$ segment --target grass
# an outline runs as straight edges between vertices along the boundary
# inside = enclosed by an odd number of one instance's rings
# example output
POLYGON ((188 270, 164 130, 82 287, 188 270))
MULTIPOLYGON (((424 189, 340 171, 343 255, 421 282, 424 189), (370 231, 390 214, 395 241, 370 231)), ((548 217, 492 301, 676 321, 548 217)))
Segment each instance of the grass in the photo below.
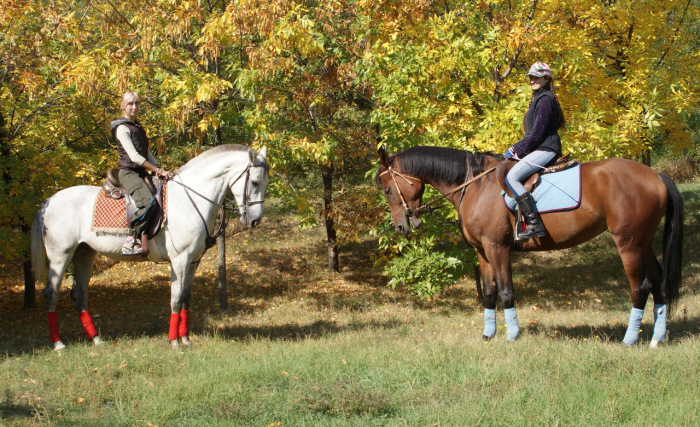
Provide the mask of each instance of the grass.
POLYGON ((491 343, 481 341, 482 318, 473 281, 468 277, 431 301, 415 300, 399 289, 391 291, 371 259, 376 244, 369 240, 343 247, 341 274, 326 273, 322 230, 297 231, 291 216, 269 204, 267 219, 256 229, 236 234, 228 244, 229 315, 219 315, 214 250, 207 253, 200 266, 192 295, 192 348, 172 351, 166 339, 169 310, 169 273, 166 265, 118 264, 100 259, 91 288, 91 310, 108 346, 88 346, 68 295, 70 280, 61 288, 59 318, 67 349, 60 353, 49 350, 44 309, 21 310, 21 272, 7 264, 0 280, 0 352, 0 425, 124 425, 356 426, 361 425, 420 426, 564 424, 575 425, 698 425, 700 421, 700 384, 697 380, 700 356, 700 298, 698 291, 700 272, 700 185, 680 186, 686 205, 684 281, 678 312, 670 321, 670 341, 657 352, 646 349, 652 332, 651 312, 645 313, 640 345, 627 349, 620 344, 629 314, 629 288, 610 236, 604 235, 572 250, 514 256, 516 301, 523 335, 516 343, 506 343, 502 310, 498 310, 499 333, 491 343))

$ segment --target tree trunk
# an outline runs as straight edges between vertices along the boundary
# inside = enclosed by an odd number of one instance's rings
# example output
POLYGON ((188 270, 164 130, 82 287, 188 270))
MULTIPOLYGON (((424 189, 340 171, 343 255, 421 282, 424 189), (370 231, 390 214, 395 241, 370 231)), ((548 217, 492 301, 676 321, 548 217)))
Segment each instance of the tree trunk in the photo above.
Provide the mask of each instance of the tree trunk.
POLYGON ((32 269, 31 263, 28 259, 23 261, 24 283, 25 283, 24 290, 24 302, 23 307, 26 309, 32 309, 36 307, 35 293, 35 284, 32 269))
POLYGON ((337 234, 334 225, 332 206, 333 177, 334 167, 332 163, 331 165, 322 167, 322 173, 324 188, 324 216, 327 235, 328 255, 328 270, 331 271, 339 272, 339 249, 337 243, 337 234))
MULTIPOLYGON (((23 255, 23 260, 22 264, 23 268, 24 284, 24 303, 23 307, 26 309, 36 308, 35 293, 36 295, 35 284, 30 257, 30 251, 26 251, 23 255)), ((20 231, 30 239, 30 232, 31 230, 29 226, 23 224, 20 231)))
POLYGON ((228 309, 227 298, 227 284, 226 261, 225 232, 224 229, 221 234, 217 239, 218 263, 218 281, 219 299, 220 311, 222 315, 226 314, 228 309))
MULTIPOLYGON (((227 285, 226 262, 225 230, 221 230, 223 231, 217 239, 217 251, 218 273, 218 281, 219 299, 220 311, 222 315, 225 315, 228 309, 227 298, 227 285)), ((221 128, 217 128, 215 132, 215 145, 217 146, 223 144, 221 128)), ((225 211, 223 215, 227 215, 225 211)))
MULTIPOLYGON (((36 307, 35 297, 36 291, 31 265, 29 252, 28 251, 23 254, 22 268, 23 266, 24 288, 24 300, 23 307, 27 309, 36 307)), ((2 112, 0 112, 0 155, 5 158, 10 156, 10 136, 9 131, 5 127, 6 123, 2 112)), ((20 231, 26 236, 30 236, 30 227, 26 225, 23 217, 18 218, 20 225, 20 231)), ((3 187, 9 187, 10 183, 11 177, 8 171, 5 169, 0 177, 4 184, 3 187)))

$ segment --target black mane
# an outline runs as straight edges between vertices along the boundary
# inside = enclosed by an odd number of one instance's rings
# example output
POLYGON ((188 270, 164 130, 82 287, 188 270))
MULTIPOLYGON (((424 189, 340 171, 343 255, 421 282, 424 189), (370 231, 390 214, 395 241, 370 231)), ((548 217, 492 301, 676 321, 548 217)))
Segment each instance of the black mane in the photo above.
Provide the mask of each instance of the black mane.
MULTIPOLYGON (((468 178, 483 172, 485 160, 488 154, 475 153, 449 148, 429 146, 417 146, 391 156, 389 162, 404 174, 418 178, 424 181, 439 182, 450 185, 456 185, 464 183, 468 178)), ((377 174, 377 183, 379 177, 377 174)))

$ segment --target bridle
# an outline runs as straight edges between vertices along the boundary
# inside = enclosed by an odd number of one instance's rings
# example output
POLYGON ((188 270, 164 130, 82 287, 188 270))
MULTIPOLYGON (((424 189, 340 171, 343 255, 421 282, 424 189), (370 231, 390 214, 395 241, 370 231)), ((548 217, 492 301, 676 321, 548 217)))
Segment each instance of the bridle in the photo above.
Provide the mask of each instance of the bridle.
MULTIPOLYGON (((406 217, 409 218, 415 216, 411 209, 408 205, 395 177, 397 176, 401 178, 406 181, 409 185, 414 186, 414 183, 410 181, 412 179, 422 183, 423 181, 417 178, 405 175, 394 170, 393 170, 392 166, 388 166, 387 170, 379 174, 380 177, 388 174, 396 187, 396 189, 405 212, 406 217)), ((420 213, 422 206, 420 206, 415 214, 420 213)))
MULTIPOLYGON (((207 235, 205 242, 206 250, 216 244, 216 240, 224 231, 228 222, 228 217, 224 214, 227 209, 233 212, 234 208, 226 208, 226 201, 219 203, 203 195, 180 181, 174 179, 180 175, 176 174, 171 181, 181 185, 185 190, 187 196, 198 214, 204 225, 207 235), (210 234, 204 217, 194 201, 190 193, 192 193, 212 204, 220 207, 219 218, 219 227, 211 234, 210 234)), ((229 187, 233 187, 245 174, 245 181, 243 195, 243 203, 238 206, 243 208, 242 218, 247 218, 247 207, 263 203, 264 199, 250 202, 248 192, 248 187, 250 180, 250 170, 254 167, 266 167, 265 163, 259 164, 249 163, 247 167, 238 176, 229 187)))
POLYGON ((430 211, 433 209, 431 205, 461 190, 459 202, 456 207, 458 212, 465 194, 467 186, 486 175, 494 171, 496 167, 491 168, 466 181, 462 184, 452 189, 435 199, 418 207, 414 213, 408 205, 397 181, 396 176, 400 177, 412 186, 415 185, 409 180, 414 180, 423 183, 421 179, 400 173, 394 170, 392 166, 388 166, 386 170, 380 173, 380 177, 388 174, 391 178, 395 186, 407 218, 409 219, 425 211, 430 211))

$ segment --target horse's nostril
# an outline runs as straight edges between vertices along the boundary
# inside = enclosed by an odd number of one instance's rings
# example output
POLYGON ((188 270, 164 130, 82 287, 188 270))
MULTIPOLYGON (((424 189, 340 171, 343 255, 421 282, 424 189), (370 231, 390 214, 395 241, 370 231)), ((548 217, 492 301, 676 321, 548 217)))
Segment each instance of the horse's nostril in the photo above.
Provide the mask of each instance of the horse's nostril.
POLYGON ((397 231, 401 234, 405 233, 404 232, 404 228, 403 225, 397 225, 397 231))
POLYGON ((251 223, 251 227, 256 227, 259 223, 259 221, 257 220, 253 220, 251 223))

